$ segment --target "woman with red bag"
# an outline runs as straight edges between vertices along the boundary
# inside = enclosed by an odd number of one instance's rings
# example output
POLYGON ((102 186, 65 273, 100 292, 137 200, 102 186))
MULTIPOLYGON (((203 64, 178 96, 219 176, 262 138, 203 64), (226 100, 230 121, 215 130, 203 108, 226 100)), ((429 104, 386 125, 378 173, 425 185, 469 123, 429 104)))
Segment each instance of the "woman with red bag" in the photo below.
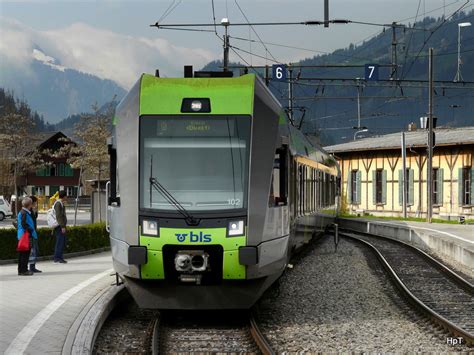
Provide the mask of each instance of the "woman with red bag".
POLYGON ((34 273, 28 270, 28 263, 32 242, 31 238, 37 239, 37 234, 35 228, 33 219, 30 211, 32 204, 32 200, 29 196, 22 199, 22 209, 18 215, 18 232, 17 237, 19 241, 17 249, 19 254, 18 263, 18 275, 25 276, 30 276, 34 273))

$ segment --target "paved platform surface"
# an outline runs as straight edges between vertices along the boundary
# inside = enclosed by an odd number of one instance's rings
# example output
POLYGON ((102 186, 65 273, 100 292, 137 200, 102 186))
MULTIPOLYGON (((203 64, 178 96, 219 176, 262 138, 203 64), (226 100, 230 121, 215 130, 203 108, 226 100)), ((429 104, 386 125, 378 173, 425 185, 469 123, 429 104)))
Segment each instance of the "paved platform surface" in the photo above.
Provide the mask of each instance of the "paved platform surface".
MULTIPOLYGON (((417 228, 436 233, 449 237, 470 242, 474 243, 474 225, 463 225, 457 224, 439 223, 435 223, 407 221, 402 221, 396 220, 392 221, 388 221, 384 219, 379 220, 377 219, 372 219, 380 223, 384 223, 409 226, 413 228, 417 228)), ((371 221, 371 219, 366 219, 366 221, 371 221)))
POLYGON ((30 276, 17 276, 17 264, 0 266, 0 353, 15 354, 60 354, 69 330, 79 314, 90 300, 100 292, 109 287, 115 280, 115 276, 109 276, 112 272, 112 261, 110 252, 75 258, 70 258, 67 264, 55 264, 50 261, 40 262, 36 266, 44 272, 30 276))

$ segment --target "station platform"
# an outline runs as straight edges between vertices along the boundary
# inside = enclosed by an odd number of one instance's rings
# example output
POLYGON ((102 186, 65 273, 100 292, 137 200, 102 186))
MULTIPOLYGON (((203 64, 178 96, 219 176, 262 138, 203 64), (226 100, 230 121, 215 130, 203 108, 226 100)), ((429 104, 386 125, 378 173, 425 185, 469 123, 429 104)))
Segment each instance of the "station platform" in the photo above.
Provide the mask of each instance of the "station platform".
POLYGON ((434 254, 449 264, 453 265, 472 277, 474 277, 474 225, 467 225, 419 222, 378 219, 350 218, 340 218, 339 221, 340 228, 346 228, 358 231, 392 238, 409 243, 429 253, 434 254))
POLYGON ((74 323, 85 307, 96 295, 110 288, 111 284, 115 282, 115 276, 110 276, 113 272, 111 252, 103 253, 68 259, 68 264, 55 264, 51 261, 39 262, 36 267, 44 272, 30 276, 17 276, 17 264, 4 265, 0 266, 0 354, 63 354, 66 339, 74 323))

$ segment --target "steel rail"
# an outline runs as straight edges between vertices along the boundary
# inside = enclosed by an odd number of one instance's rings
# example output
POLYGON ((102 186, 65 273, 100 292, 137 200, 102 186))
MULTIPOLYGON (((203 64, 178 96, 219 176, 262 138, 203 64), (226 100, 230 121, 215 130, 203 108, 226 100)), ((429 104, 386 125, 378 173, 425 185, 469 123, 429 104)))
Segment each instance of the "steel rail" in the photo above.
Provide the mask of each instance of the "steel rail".
MULTIPOLYGON (((339 233, 340 236, 359 242, 365 245, 374 252, 388 274, 397 287, 408 301, 428 316, 431 320, 445 329, 455 336, 459 336, 463 338, 467 345, 472 346, 474 345, 474 335, 468 332, 450 321, 429 307, 410 291, 380 251, 372 244, 366 241, 344 233, 339 233)), ((467 282, 463 278, 459 277, 462 281, 467 282)), ((392 241, 392 239, 381 237, 383 238, 392 241)), ((354 234, 365 234, 358 232, 354 234)))
MULTIPOLYGON (((251 310, 248 315, 248 320, 246 319, 244 323, 248 327, 247 340, 251 340, 262 354, 267 355, 273 355, 277 353, 272 349, 270 344, 260 329, 256 320, 255 311, 251 310)), ((160 350, 163 350, 163 346, 167 343, 162 336, 170 329, 167 330, 166 326, 163 326, 161 317, 160 319, 156 319, 153 325, 153 331, 151 335, 152 351, 152 355, 160 354, 160 350)), ((186 332, 186 329, 180 329, 180 332, 186 332)), ((216 329, 210 329, 211 333, 216 329)))
POLYGON ((160 321, 159 319, 155 319, 154 321, 152 334, 151 345, 151 351, 152 355, 158 355, 159 353, 159 348, 160 344, 159 338, 160 340, 160 330, 159 332, 160 325, 160 321))
POLYGON ((268 341, 261 331, 255 319, 255 318, 253 311, 250 315, 249 321, 250 331, 253 338, 258 347, 262 353, 262 354, 267 355, 274 355, 275 353, 268 341))
POLYGON ((429 254, 417 247, 401 240, 385 237, 381 235, 358 231, 346 228, 340 228, 339 230, 344 232, 345 231, 351 233, 362 235, 373 238, 377 238, 383 240, 388 240, 388 241, 400 244, 412 250, 414 250, 424 257, 427 261, 439 268, 445 273, 460 286, 468 292, 474 296, 474 284, 473 284, 451 269, 445 265, 434 258, 429 254))
POLYGON ((415 246, 403 241, 391 238, 365 232, 358 231, 342 228, 340 228, 341 231, 345 231, 353 233, 370 237, 374 237, 380 239, 400 244, 406 247, 416 251, 421 255, 428 261, 438 267, 460 286, 468 292, 474 296, 474 284, 473 284, 445 265, 437 260, 433 257, 421 249, 415 246))

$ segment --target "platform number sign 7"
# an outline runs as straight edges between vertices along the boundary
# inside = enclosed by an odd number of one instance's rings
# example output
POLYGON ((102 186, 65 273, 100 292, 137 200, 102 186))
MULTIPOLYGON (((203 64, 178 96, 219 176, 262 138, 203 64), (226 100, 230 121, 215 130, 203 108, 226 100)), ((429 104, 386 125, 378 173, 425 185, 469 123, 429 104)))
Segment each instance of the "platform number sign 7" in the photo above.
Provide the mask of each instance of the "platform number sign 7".
POLYGON ((366 64, 365 67, 365 80, 368 81, 375 81, 379 80, 379 66, 376 64, 366 64))
POLYGON ((286 81, 287 77, 287 70, 285 65, 281 64, 274 64, 276 65, 272 65, 272 80, 277 81, 286 81))

